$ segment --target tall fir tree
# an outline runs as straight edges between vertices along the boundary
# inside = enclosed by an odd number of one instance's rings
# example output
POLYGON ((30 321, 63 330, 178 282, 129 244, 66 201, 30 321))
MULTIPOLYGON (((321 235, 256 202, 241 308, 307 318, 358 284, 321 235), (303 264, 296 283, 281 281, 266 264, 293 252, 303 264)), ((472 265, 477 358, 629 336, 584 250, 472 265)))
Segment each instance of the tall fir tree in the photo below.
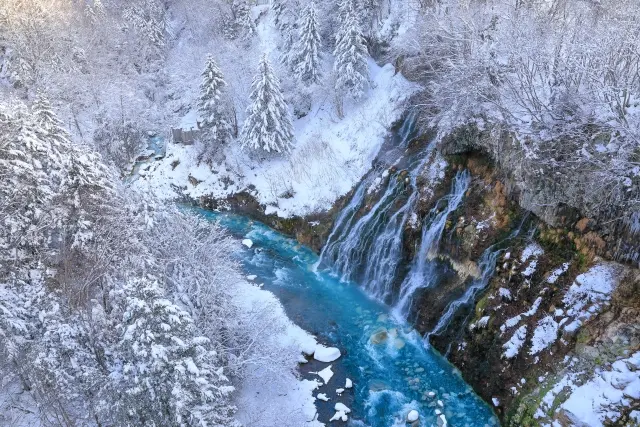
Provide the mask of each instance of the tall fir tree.
POLYGON ((320 55, 321 41, 315 2, 311 1, 305 10, 299 25, 299 37, 294 50, 293 67, 295 77, 300 81, 307 85, 319 83, 321 76, 321 59, 320 55))
POLYGON ((57 139, 57 140, 68 141, 70 137, 63 124, 56 116, 49 101, 42 91, 38 91, 36 97, 32 106, 32 110, 36 121, 39 126, 43 130, 49 135, 57 139))
POLYGON ((272 2, 271 9, 274 14, 274 23, 277 29, 282 30, 287 23, 287 19, 289 12, 289 7, 288 0, 273 0, 272 2))
POLYGON ((257 74, 254 79, 250 96, 251 104, 247 109, 247 116, 242 131, 243 147, 247 146, 254 150, 263 150, 267 152, 289 152, 293 145, 293 128, 288 107, 282 95, 278 79, 265 53, 260 62, 257 74))
POLYGON ((281 47, 281 51, 280 62, 288 68, 292 69, 294 65, 295 53, 294 48, 295 50, 296 43, 295 41, 298 33, 297 28, 297 24, 287 24, 282 30, 283 35, 284 39, 283 43, 281 47))
POLYGON ((232 4, 232 9, 237 33, 239 33, 243 38, 248 39, 252 37, 256 34, 256 27, 252 16, 251 7, 249 0, 234 0, 232 4))
POLYGON ((223 98, 224 89, 227 85, 224 79, 222 72, 217 65, 211 55, 209 55, 202 76, 202 82, 200 86, 200 95, 198 103, 198 108, 202 123, 203 131, 205 138, 209 144, 215 144, 215 148, 224 143, 230 138, 231 132, 231 128, 226 111, 224 111, 223 98))
POLYGON ((340 17, 340 27, 336 39, 336 43, 334 51, 335 62, 334 63, 334 72, 336 77, 335 88, 339 96, 348 96, 354 99, 362 97, 368 84, 368 62, 367 64, 368 53, 365 40, 362 33, 355 11, 350 0, 346 0, 344 8, 344 12, 340 17))

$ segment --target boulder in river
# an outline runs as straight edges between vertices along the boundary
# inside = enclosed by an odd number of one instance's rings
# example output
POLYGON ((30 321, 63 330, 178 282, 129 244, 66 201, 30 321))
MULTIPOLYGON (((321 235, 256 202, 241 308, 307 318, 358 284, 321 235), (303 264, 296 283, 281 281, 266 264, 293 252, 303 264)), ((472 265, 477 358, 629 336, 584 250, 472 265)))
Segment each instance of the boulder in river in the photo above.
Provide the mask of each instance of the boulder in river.
POLYGON ((377 329, 371 336, 370 339, 371 343, 376 345, 382 343, 387 340, 388 336, 388 332, 386 328, 379 328, 381 329, 377 329))
POLYGON ((326 347, 320 344, 317 344, 314 353, 314 359, 323 362, 327 363, 332 362, 338 359, 342 355, 339 349, 332 347, 326 347))
POLYGON ((348 418, 347 414, 351 412, 351 410, 345 405, 339 402, 335 404, 334 409, 337 411, 334 415, 329 421, 341 420, 345 423, 348 419, 348 418))

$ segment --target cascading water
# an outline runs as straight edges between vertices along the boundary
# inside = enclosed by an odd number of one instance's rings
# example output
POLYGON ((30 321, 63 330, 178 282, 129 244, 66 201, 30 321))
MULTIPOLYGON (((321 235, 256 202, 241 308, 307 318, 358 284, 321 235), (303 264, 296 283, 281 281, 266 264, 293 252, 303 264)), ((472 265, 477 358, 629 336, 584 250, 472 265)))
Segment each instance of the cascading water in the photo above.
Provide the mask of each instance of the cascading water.
POLYGON ((400 286, 399 297, 393 311, 395 316, 405 321, 410 312, 414 294, 416 290, 430 286, 434 281, 434 263, 428 261, 429 252, 436 247, 440 240, 449 215, 456 210, 463 198, 471 179, 467 170, 457 173, 453 181, 451 192, 439 200, 423 222, 420 248, 416 254, 411 269, 400 286), (445 202, 447 206, 441 208, 445 202))
MULTIPOLYGON (((356 215, 365 202, 368 190, 377 171, 367 176, 357 189, 348 205, 339 216, 325 246, 320 255, 319 264, 330 266, 334 272, 338 274, 343 281, 356 281, 363 284, 369 293, 380 300, 387 300, 391 295, 391 287, 401 260, 402 250, 402 231, 415 206, 417 199, 417 177, 429 157, 431 146, 427 146, 411 159, 406 169, 398 170, 390 176, 384 193, 375 204, 365 215, 356 220, 356 215)), ((415 135, 415 116, 410 114, 399 130, 400 137, 396 148, 405 148, 415 135)))
POLYGON ((480 277, 474 280, 461 297, 456 300, 449 303, 436 325, 431 332, 426 335, 425 342, 428 345, 431 336, 441 334, 449 326, 455 314, 461 306, 469 304, 474 301, 477 295, 486 287, 494 273, 498 256, 501 251, 495 248, 495 246, 491 246, 485 250, 480 260, 479 265, 481 272, 480 277))
POLYGON ((487 248, 483 253, 479 262, 481 273, 480 277, 474 280, 461 297, 456 300, 449 303, 440 319, 432 331, 425 336, 425 343, 429 346, 430 336, 442 334, 448 327, 457 311, 463 306, 473 303, 480 292, 486 288, 494 273, 498 256, 503 250, 498 248, 504 245, 503 244, 519 235, 523 226, 528 218, 528 214, 526 214, 517 228, 513 230, 507 238, 487 248))

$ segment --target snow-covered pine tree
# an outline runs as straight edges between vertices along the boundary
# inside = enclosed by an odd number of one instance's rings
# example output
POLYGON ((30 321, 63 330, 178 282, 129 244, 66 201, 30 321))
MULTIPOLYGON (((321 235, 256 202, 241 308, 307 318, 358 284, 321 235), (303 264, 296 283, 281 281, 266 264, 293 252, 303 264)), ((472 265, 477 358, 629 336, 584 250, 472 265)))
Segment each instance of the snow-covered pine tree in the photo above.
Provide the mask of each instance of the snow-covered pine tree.
POLYGON ((350 0, 346 0, 346 4, 344 8, 344 13, 341 17, 340 27, 336 39, 336 43, 334 51, 335 63, 334 61, 335 84, 335 88, 339 97, 346 96, 357 99, 363 96, 365 89, 368 84, 368 65, 367 61, 368 53, 364 38, 357 17, 350 0))
POLYGON ((265 53, 262 57, 258 68, 258 72, 254 79, 250 96, 251 104, 247 109, 247 114, 242 131, 243 147, 247 146, 255 150, 263 150, 267 152, 289 152, 293 145, 293 128, 288 108, 282 95, 278 79, 265 53))
POLYGON ((209 55, 202 76, 202 82, 200 86, 200 95, 198 103, 198 108, 202 123, 204 134, 204 138, 207 145, 206 152, 211 153, 221 145, 228 141, 231 133, 231 126, 223 107, 223 91, 226 84, 222 72, 217 65, 211 55, 209 55))
POLYGON ((210 340, 198 335, 190 315, 165 297, 164 291, 156 281, 150 278, 129 280, 119 291, 117 309, 123 317, 115 323, 121 338, 112 350, 115 371, 111 373, 110 396, 115 396, 115 403, 101 409, 110 413, 110 419, 114 425, 174 426, 237 426, 232 418, 235 408, 229 404, 228 398, 233 389, 220 367, 216 366, 216 353, 210 349, 210 340))
POLYGON ((282 31, 284 39, 281 47, 281 51, 280 62, 288 68, 292 69, 294 64, 295 52, 294 50, 296 43, 295 41, 298 34, 297 24, 288 24, 283 27, 282 31))
POLYGON ((320 54, 321 42, 315 2, 311 1, 303 13, 299 27, 299 37, 294 50, 293 66, 295 78, 307 85, 318 83, 321 77, 321 61, 320 54))
POLYGON ((283 29, 283 25, 285 25, 287 20, 288 6, 288 0, 272 0, 271 7, 272 12, 273 10, 274 16, 274 23, 276 27, 281 30, 283 29))
POLYGON ((233 0, 232 6, 232 10, 234 17, 235 25, 239 34, 241 34, 243 38, 248 39, 252 37, 256 34, 256 29, 251 10, 251 5, 249 0, 233 0))
POLYGON ((49 135, 55 138, 59 141, 65 142, 69 142, 69 134, 63 126, 63 124, 56 116, 48 99, 43 92, 39 91, 38 92, 32 106, 32 110, 36 121, 39 126, 43 130, 49 135))

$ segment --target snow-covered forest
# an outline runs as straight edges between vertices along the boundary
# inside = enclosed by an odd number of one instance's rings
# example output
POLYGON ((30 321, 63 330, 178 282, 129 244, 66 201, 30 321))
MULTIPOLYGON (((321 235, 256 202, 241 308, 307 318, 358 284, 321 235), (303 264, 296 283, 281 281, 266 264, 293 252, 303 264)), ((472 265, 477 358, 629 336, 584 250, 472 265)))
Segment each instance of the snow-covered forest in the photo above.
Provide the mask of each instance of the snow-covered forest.
MULTIPOLYGON (((522 187, 521 205, 552 224, 561 205, 616 228, 618 243, 611 258, 637 266, 640 256, 640 8, 635 0, 0 0, 0 425, 121 426, 316 426, 310 382, 301 381, 296 371, 303 349, 317 345, 313 337, 289 321, 277 299, 248 280, 234 254, 242 244, 222 228, 190 212, 184 201, 219 200, 221 207, 232 195, 244 192, 264 208, 262 213, 286 220, 328 212, 369 173, 392 127, 408 115, 415 118, 420 131, 434 135, 434 145, 446 144, 453 153, 470 147, 487 155, 522 187), (281 382, 261 399, 251 392, 272 382, 281 382)), ((365 190, 373 195, 388 172, 365 190)))

